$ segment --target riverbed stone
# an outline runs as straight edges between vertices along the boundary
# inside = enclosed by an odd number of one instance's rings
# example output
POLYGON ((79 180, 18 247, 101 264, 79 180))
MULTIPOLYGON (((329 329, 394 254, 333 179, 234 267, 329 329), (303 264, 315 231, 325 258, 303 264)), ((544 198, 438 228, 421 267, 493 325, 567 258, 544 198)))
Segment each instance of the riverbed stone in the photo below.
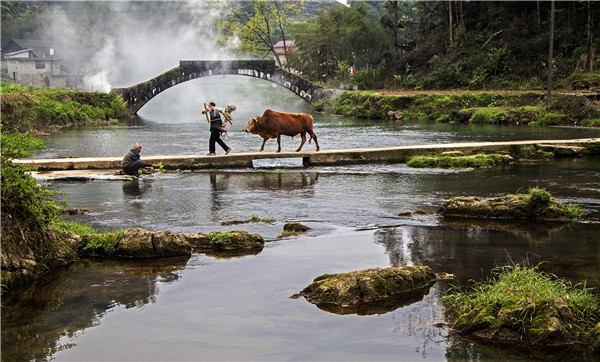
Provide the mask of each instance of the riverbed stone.
POLYGON ((345 273, 321 275, 299 293, 292 296, 292 298, 304 297, 311 303, 318 305, 350 306, 362 303, 380 301, 390 297, 404 293, 412 293, 417 290, 430 286, 436 279, 435 273, 427 266, 416 266, 412 267, 401 267, 375 268, 345 273))
POLYGON ((76 256, 68 241, 61 235, 59 235, 50 228, 46 227, 41 227, 34 230, 21 227, 3 229, 2 238, 2 245, 0 252, 1 275, 0 280, 5 287, 29 283, 46 271, 60 265, 65 265, 74 260, 76 256))
POLYGON ((300 223, 294 222, 289 222, 291 223, 286 223, 283 228, 284 233, 285 232, 292 233, 303 233, 311 229, 311 228, 307 226, 300 223))
POLYGON ((137 258, 174 256, 181 255, 187 255, 191 253, 191 247, 187 241, 179 235, 168 231, 162 231, 154 232, 139 228, 131 228, 125 230, 122 239, 118 243, 112 256, 119 257, 130 257, 137 258))
POLYGON ((538 150, 545 152, 552 152, 555 157, 577 157, 582 156, 584 151, 584 147, 580 146, 562 145, 538 145, 538 150))
POLYGON ((438 212, 445 217, 471 218, 490 219, 507 219, 538 220, 567 222, 569 219, 563 210, 559 207, 560 203, 556 202, 537 202, 522 198, 516 195, 504 196, 484 199, 477 197, 456 197, 450 200, 444 202, 438 212))
POLYGON ((600 322, 598 322, 595 327, 591 337, 591 346, 594 351, 599 352, 600 352, 600 322))
POLYGON ((198 233, 182 233, 181 235, 194 249, 204 251, 212 251, 216 250, 221 251, 232 251, 255 250, 263 249, 265 241, 259 234, 251 234, 245 231, 239 230, 235 231, 227 232, 214 232, 206 234, 198 233))
POLYGON ((544 305, 531 306, 524 308, 501 307, 500 305, 476 308, 458 318, 452 328, 459 333, 480 339, 503 344, 524 343, 530 345, 549 347, 557 347, 576 344, 585 344, 585 338, 578 327, 572 312, 564 300, 557 298, 556 300, 544 305), (518 331, 523 328, 527 328, 528 332, 525 336, 518 331), (516 321, 525 321, 526 325, 522 325, 516 321))

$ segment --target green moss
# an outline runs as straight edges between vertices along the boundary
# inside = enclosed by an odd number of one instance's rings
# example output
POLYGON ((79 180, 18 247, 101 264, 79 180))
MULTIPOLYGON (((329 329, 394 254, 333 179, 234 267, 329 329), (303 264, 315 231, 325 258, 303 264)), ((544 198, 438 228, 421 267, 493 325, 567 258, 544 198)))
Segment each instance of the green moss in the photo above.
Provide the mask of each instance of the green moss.
POLYGON ((270 218, 263 218, 256 215, 252 215, 251 217, 251 221, 254 222, 259 222, 270 223, 275 222, 275 220, 270 218))
POLYGON ((543 189, 535 188, 530 188, 529 191, 528 195, 528 199, 532 202, 545 204, 550 202, 552 198, 551 194, 547 191, 543 189))
POLYGON ((216 247, 221 246, 232 245, 234 240, 233 239, 233 235, 229 232, 214 232, 209 235, 209 243, 211 247, 216 247))
POLYGON ((588 143, 584 145, 584 154, 589 155, 600 155, 600 142, 595 142, 597 143, 588 143))

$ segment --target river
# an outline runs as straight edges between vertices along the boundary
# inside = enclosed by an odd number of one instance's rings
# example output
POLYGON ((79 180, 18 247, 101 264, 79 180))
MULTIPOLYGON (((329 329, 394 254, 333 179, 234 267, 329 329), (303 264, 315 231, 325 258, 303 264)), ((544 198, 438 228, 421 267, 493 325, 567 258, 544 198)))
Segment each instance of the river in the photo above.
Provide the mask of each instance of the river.
MULTIPOLYGON (((341 315, 322 310, 303 299, 289 299, 320 275, 375 267, 429 265, 435 271, 456 274, 451 284, 464 285, 470 280, 486 280, 494 268, 515 263, 535 266, 576 283, 585 281, 589 287, 600 287, 600 158, 586 158, 523 162, 489 169, 412 169, 402 164, 301 168, 293 160, 275 161, 249 169, 156 173, 134 181, 50 182, 49 188, 64 191, 70 207, 88 209, 84 214, 66 217, 108 230, 132 227, 179 232, 245 230, 261 234, 268 242, 259 254, 240 256, 194 254, 190 257, 148 261, 82 260, 66 268, 49 273, 32 286, 14 289, 2 296, 2 360, 52 359, 63 360, 457 360, 600 359, 590 351, 575 349, 555 353, 497 347, 466 340, 449 332, 440 300, 449 283, 437 281, 423 298, 388 309, 341 315), (447 222, 435 213, 445 199, 465 195, 489 197, 531 188, 541 186, 561 201, 581 205, 586 222, 558 228, 535 225, 471 225, 447 222), (295 220, 312 228, 305 235, 280 237, 284 223, 295 220), (248 220, 255 215, 273 222, 228 223, 248 220)), ((142 109, 140 118, 109 127, 85 127, 69 130, 46 140, 47 148, 35 157, 100 156, 121 156, 137 141, 145 145, 141 156, 156 154, 194 154, 207 153, 208 127, 198 110, 204 100, 238 106, 227 141, 234 151, 259 150, 261 138, 241 132, 248 118, 267 109, 311 112, 305 103, 266 82, 241 82, 230 76, 210 81, 189 82, 176 92, 162 94, 142 109)), ((313 113, 318 140, 323 149, 476 141, 599 137, 600 130, 580 128, 537 128, 522 126, 466 125, 360 120, 313 113)), ((283 137, 282 149, 295 149, 301 140, 283 137)), ((266 149, 275 150, 276 141, 269 141, 266 149)))

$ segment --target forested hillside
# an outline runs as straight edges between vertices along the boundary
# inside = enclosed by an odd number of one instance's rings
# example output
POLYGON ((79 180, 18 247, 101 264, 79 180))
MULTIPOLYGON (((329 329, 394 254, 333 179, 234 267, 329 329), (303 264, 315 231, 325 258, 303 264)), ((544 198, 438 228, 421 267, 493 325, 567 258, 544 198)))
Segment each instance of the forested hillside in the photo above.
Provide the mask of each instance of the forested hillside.
MULTIPOLYGON (((474 1, 360 2, 352 2, 352 8, 338 7, 332 8, 316 18, 292 27, 292 32, 300 51, 293 64, 314 80, 341 76, 344 66, 355 66, 359 71, 369 69, 363 74, 359 73, 354 82, 364 88, 393 87, 432 89, 454 88, 485 89, 544 87, 547 78, 551 7, 550 1, 474 1)), ((597 71, 599 64, 600 2, 588 1, 555 2, 554 46, 553 53, 553 78, 559 82, 580 73, 597 71)), ((598 86, 598 76, 591 76, 591 82, 598 86)))

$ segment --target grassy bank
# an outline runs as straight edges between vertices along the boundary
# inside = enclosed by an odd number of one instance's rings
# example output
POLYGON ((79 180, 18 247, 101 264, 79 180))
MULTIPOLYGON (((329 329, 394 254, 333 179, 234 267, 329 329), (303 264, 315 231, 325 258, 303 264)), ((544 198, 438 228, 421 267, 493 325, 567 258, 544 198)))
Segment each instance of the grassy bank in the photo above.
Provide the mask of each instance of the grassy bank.
MULTIPOLYGON (((387 95, 370 91, 359 92, 345 91, 338 97, 332 109, 334 113, 352 117, 378 119, 390 119, 392 112, 394 118, 429 121, 448 122, 506 124, 560 125, 600 126, 600 102, 591 100, 582 95, 557 94, 553 95, 551 104, 547 107, 544 93, 540 92, 506 93, 500 92, 478 93, 426 93, 402 95, 387 95)), ((324 101, 320 104, 328 104, 324 101)))
POLYGON ((68 126, 92 123, 116 122, 118 118, 125 116, 125 102, 119 97, 113 94, 94 92, 88 92, 66 89, 57 89, 26 87, 3 81, 2 86, 1 109, 2 132, 9 132, 15 130, 22 132, 33 130, 46 132, 68 126))

